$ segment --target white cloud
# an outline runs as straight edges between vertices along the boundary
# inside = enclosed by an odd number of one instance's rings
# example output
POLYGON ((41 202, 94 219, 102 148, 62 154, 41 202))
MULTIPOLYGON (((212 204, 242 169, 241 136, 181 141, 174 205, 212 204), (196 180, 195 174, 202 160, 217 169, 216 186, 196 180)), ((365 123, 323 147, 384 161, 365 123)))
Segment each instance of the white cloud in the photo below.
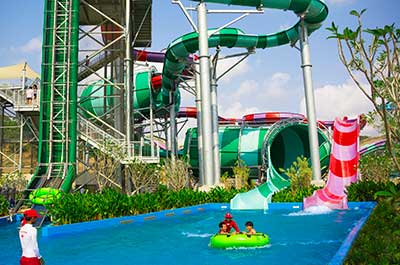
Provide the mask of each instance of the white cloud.
POLYGON ((31 53, 40 52, 42 47, 42 42, 40 37, 37 37, 30 39, 27 43, 21 46, 17 47, 11 47, 11 50, 17 52, 27 53, 31 53))
MULTIPOLYGON (((367 113, 368 111, 372 110, 373 106, 370 102, 359 89, 350 79, 343 84, 333 85, 326 85, 316 89, 314 94, 315 96, 317 118, 321 120, 333 120, 337 117, 342 117, 346 116, 350 118, 354 118, 363 113, 367 113)), ((363 131, 362 134, 369 135, 376 135, 377 133, 376 129, 367 126, 363 131)), ((303 97, 300 103, 300 112, 305 114, 305 98, 303 97)))
POLYGON ((241 82, 238 89, 232 94, 232 96, 235 100, 239 100, 243 97, 250 95, 257 91, 257 87, 260 85, 254 80, 246 80, 242 82, 241 82))

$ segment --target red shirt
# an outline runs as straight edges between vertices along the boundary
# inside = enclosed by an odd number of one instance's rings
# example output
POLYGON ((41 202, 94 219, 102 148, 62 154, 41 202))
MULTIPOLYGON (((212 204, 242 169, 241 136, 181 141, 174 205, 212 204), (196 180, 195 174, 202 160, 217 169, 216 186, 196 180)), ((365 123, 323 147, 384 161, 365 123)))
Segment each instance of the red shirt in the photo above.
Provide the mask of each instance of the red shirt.
POLYGON ((231 220, 230 221, 224 220, 223 222, 226 224, 227 228, 227 232, 229 232, 230 233, 232 228, 234 228, 236 232, 238 232, 239 234, 240 231, 235 221, 231 220))

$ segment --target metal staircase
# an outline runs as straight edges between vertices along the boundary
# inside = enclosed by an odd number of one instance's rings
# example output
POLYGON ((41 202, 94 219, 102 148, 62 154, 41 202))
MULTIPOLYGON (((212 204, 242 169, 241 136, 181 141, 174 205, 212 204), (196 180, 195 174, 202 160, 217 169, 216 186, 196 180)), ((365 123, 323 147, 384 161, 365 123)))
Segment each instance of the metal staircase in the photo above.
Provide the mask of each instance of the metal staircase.
POLYGON ((80 81, 86 78, 94 73, 109 63, 115 60, 120 55, 116 52, 101 52, 93 58, 88 61, 84 60, 80 62, 79 61, 78 76, 78 81, 80 81))
POLYGON ((112 134, 102 129, 93 122, 80 115, 79 114, 78 121, 79 137, 84 141, 90 144, 90 145, 120 161, 120 163, 125 164, 130 162, 127 151, 129 147, 133 150, 134 158, 145 163, 159 163, 159 148, 157 144, 153 143, 155 151, 153 157, 151 154, 151 142, 142 138, 141 141, 132 141, 127 147, 126 144, 125 135, 116 130, 110 126, 109 128, 112 132, 112 134))

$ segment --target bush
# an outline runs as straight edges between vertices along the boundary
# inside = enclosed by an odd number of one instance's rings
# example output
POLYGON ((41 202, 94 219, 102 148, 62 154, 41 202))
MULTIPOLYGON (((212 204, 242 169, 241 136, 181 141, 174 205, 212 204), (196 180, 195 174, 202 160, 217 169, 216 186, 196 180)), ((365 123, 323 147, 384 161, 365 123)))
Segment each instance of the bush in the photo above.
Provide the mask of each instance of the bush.
POLYGON ((362 156, 359 162, 359 167, 361 175, 363 180, 368 180, 378 182, 385 182, 389 180, 389 176, 395 167, 392 159, 390 155, 385 151, 378 151, 367 155, 362 156))
POLYGON ((376 192, 374 198, 378 198, 378 204, 371 215, 357 238, 346 259, 344 264, 400 264, 400 186, 393 183, 380 183, 366 182, 351 186, 363 189, 353 189, 361 193, 366 187, 370 187, 369 196, 373 189, 376 189, 381 186, 386 186, 383 190, 376 192))
POLYGON ((9 214, 9 206, 10 206, 8 201, 2 196, 0 194, 0 216, 5 216, 9 214))
POLYGON ((299 156, 288 169, 284 169, 280 168, 279 171, 284 174, 288 176, 290 180, 290 190, 295 194, 299 191, 307 190, 311 186, 312 174, 312 170, 309 164, 309 163, 308 159, 302 156, 299 156))
POLYGON ((166 186, 159 186, 156 192, 152 193, 141 193, 130 196, 122 194, 119 191, 108 188, 99 193, 74 193, 64 194, 62 197, 55 201, 53 205, 48 208, 53 224, 57 225, 96 220, 121 216, 140 214, 163 210, 207 203, 220 202, 228 202, 239 192, 244 192, 244 189, 240 190, 233 189, 229 190, 225 190, 221 188, 216 188, 207 193, 205 192, 200 192, 187 188, 176 191, 169 190, 166 186))
POLYGON ((245 162, 239 159, 239 160, 236 161, 235 165, 232 170, 233 170, 233 176, 235 180, 235 188, 237 189, 248 188, 249 186, 248 181, 250 173, 250 169, 246 166, 245 162))
POLYGON ((190 166, 187 161, 177 159, 173 160, 169 159, 166 159, 160 170, 160 180, 162 184, 166 185, 169 189, 177 191, 181 189, 186 187, 190 187, 190 183, 193 178, 189 169, 190 166))
POLYGON ((354 183, 347 187, 347 191, 348 201, 374 201, 375 199, 375 193, 379 191, 386 190, 387 190, 389 185, 391 185, 390 182, 376 182, 368 180, 366 181, 361 181, 354 183))

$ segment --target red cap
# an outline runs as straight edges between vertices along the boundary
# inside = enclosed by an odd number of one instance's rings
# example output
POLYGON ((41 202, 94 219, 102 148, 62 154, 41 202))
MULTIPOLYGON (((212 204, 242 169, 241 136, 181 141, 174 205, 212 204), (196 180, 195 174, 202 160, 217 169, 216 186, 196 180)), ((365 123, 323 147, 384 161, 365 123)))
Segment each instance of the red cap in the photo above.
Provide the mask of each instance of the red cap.
POLYGON ((233 217, 229 212, 225 214, 225 218, 228 219, 229 218, 230 219, 234 218, 233 217))
POLYGON ((41 216, 36 212, 37 211, 33 209, 29 209, 27 210, 23 213, 25 217, 35 217, 40 218, 41 216))

